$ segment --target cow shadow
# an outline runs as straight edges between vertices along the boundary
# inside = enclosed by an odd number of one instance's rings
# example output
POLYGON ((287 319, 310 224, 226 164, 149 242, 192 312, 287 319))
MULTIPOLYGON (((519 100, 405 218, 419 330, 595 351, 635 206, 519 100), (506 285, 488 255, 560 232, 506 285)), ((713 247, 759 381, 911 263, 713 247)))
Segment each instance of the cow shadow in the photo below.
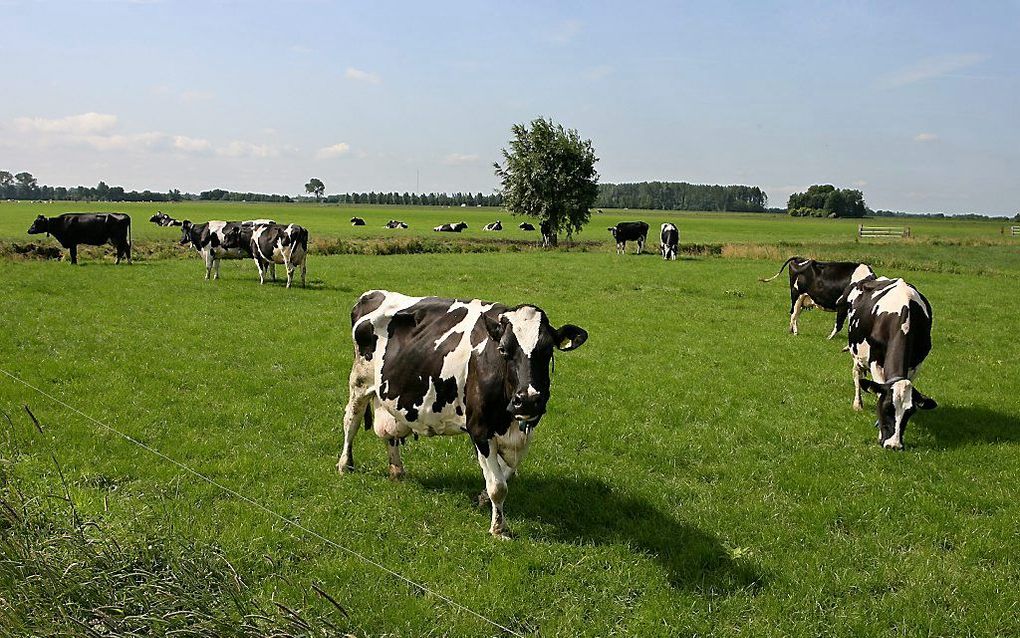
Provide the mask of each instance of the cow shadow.
POLYGON ((915 415, 908 427, 916 425, 917 429, 928 433, 934 440, 936 448, 953 448, 975 443, 992 444, 1020 442, 1020 419, 1017 415, 1009 414, 979 406, 959 406, 940 404, 936 410, 915 415))
MULTIPOLYGON (((511 529, 515 520, 527 519, 541 525, 541 535, 555 541, 579 545, 600 545, 621 544, 645 554, 661 565, 671 587, 713 595, 724 595, 742 591, 755 593, 763 586, 764 576, 747 558, 734 559, 731 552, 713 535, 662 512, 644 500, 619 492, 600 479, 586 478, 529 476, 513 478, 505 508, 506 516, 511 529)), ((456 474, 422 477, 418 482, 427 489, 462 495, 474 503, 483 485, 480 476, 456 474)), ((484 517, 489 517, 486 505, 484 517)))

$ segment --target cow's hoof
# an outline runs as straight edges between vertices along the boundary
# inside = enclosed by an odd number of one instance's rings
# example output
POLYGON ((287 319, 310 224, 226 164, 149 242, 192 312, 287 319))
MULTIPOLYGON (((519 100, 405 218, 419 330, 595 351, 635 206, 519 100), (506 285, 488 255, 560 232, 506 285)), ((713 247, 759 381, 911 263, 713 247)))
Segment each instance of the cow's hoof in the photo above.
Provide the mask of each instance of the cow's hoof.
POLYGON ((881 444, 884 449, 897 451, 901 451, 905 448, 902 443, 894 443, 887 440, 881 444))
POLYGON ((345 458, 341 456, 338 460, 337 467, 337 471, 341 474, 353 472, 355 468, 353 461, 345 458))
POLYGON ((406 473, 403 467, 390 464, 389 467, 389 476, 391 480, 398 481, 404 478, 406 473))
POLYGON ((499 530, 493 529, 490 530, 491 535, 495 538, 499 540, 508 541, 513 539, 514 535, 510 531, 510 530, 504 527, 504 528, 499 530))
POLYGON ((861 403, 855 401, 852 405, 853 410, 859 412, 863 410, 863 407, 861 403))

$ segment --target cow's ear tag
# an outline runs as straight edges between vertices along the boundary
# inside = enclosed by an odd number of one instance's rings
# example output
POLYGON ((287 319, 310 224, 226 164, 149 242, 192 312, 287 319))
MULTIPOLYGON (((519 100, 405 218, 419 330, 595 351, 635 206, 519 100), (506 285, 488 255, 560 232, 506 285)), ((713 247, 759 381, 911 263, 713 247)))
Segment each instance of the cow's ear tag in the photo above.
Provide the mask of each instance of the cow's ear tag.
POLYGON ((583 329, 577 326, 570 324, 566 324, 557 331, 557 348, 562 351, 567 351, 575 349, 581 346, 588 339, 588 333, 583 329))

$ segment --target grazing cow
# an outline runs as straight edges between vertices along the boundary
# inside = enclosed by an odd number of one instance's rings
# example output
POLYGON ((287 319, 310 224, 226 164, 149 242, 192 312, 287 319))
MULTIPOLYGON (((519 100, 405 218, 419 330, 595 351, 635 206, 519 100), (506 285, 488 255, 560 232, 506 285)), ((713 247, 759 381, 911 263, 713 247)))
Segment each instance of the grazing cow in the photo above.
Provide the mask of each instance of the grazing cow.
POLYGON ((612 234, 616 242, 617 254, 624 254, 627 241, 637 241, 637 249, 636 254, 643 253, 644 244, 646 240, 649 226, 645 221, 635 221, 633 222, 620 222, 615 226, 607 228, 612 234))
MULTIPOLYGON (((879 430, 879 443, 887 449, 902 449, 904 429, 912 414, 918 410, 933 410, 938 404, 913 387, 912 380, 931 348, 932 309, 926 298, 914 287, 901 279, 869 278, 852 285, 846 296, 845 306, 849 313, 848 349, 853 357, 853 375, 855 390, 853 405, 855 410, 862 410, 862 390, 878 394, 876 426, 879 430), (863 378, 870 373, 871 379, 863 378)), ((837 319, 837 329, 841 327, 847 311, 841 310, 837 319)))
POLYGON ((38 216, 28 230, 28 234, 38 234, 45 233, 54 237, 63 247, 68 249, 72 265, 77 263, 77 245, 82 244, 99 246, 110 242, 116 249, 116 264, 120 263, 123 256, 131 264, 131 219, 126 213, 67 213, 56 217, 38 216))
POLYGON ((434 232, 456 232, 458 233, 469 227, 465 222, 462 221, 457 223, 447 223, 433 228, 434 232))
POLYGON ((390 229, 408 229, 408 224, 402 221, 396 220, 391 220, 383 227, 390 229))
MULTIPOLYGON (((774 276, 759 281, 769 282, 778 277, 788 265, 789 269, 791 303, 789 332, 798 335, 798 318, 804 307, 816 306, 830 312, 837 312, 840 301, 851 286, 875 275, 870 266, 856 262, 824 262, 793 256, 788 259, 774 276)), ((827 339, 831 339, 841 330, 841 324, 838 320, 827 339)))
POLYGON ((539 228, 542 239, 542 246, 546 248, 556 247, 558 244, 558 239, 557 235, 553 230, 551 224, 547 221, 541 221, 539 228))
POLYGON ((211 273, 214 279, 218 279, 220 271, 220 259, 239 259, 253 257, 248 242, 237 241, 233 247, 228 248, 224 246, 225 233, 233 228, 244 229, 249 233, 259 226, 275 224, 274 220, 262 219, 257 219, 240 222, 212 220, 201 224, 195 224, 188 220, 182 221, 182 235, 179 243, 183 246, 190 245, 202 256, 206 269, 206 280, 210 279, 211 273))
POLYGON ((528 231, 534 231, 536 227, 532 224, 528 222, 523 222, 518 226, 521 230, 528 231))
POLYGON ((570 323, 554 329, 544 311, 530 304, 511 307, 491 302, 408 296, 377 290, 363 293, 351 313, 355 358, 349 378, 350 397, 344 415, 344 446, 337 465, 340 473, 354 469, 353 440, 364 414, 366 429, 372 425, 377 435, 388 442, 390 477, 400 478, 404 473, 398 445, 407 437, 468 434, 472 439, 486 484, 481 501, 489 500, 492 510, 490 533, 504 538, 507 534, 502 512, 508 481, 515 473, 549 401, 553 350, 571 351, 586 342, 587 332, 570 323))
POLYGON ((660 252, 664 260, 676 260, 678 255, 679 235, 678 229, 673 223, 667 222, 661 225, 660 236, 660 252))
POLYGON ((365 219, 358 217, 353 217, 349 220, 352 226, 365 226, 366 224, 365 219))
POLYGON ((306 286, 306 261, 308 238, 307 229, 294 224, 285 225, 277 224, 270 224, 251 227, 248 234, 245 228, 238 226, 228 229, 224 235, 223 246, 227 249, 238 249, 246 244, 248 250, 253 257, 259 272, 260 284, 264 284, 265 276, 271 273, 275 282, 275 274, 272 270, 275 264, 283 264, 287 271, 287 288, 291 287, 294 272, 297 267, 301 267, 301 279, 302 287, 306 286))
POLYGON ((161 211, 157 211, 154 215, 150 217, 149 221, 161 227, 181 226, 182 222, 171 217, 161 211))
POLYGON ((487 224, 483 227, 482 231, 501 231, 502 229, 501 221, 497 219, 497 221, 487 224))

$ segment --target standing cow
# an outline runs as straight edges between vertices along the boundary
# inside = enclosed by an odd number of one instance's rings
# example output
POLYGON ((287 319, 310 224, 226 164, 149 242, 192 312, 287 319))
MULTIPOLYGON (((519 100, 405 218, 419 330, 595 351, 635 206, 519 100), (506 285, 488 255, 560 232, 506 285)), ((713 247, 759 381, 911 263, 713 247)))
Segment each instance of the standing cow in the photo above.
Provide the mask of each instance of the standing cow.
POLYGON ((123 257, 131 264, 131 218, 125 213, 67 213, 56 217, 38 216, 28 230, 28 234, 38 234, 45 233, 54 237, 64 248, 68 249, 72 265, 77 263, 77 246, 81 244, 99 246, 110 242, 115 248, 117 265, 123 257))
POLYGON ((666 222, 661 225, 660 236, 660 252, 664 260, 676 260, 678 255, 679 235, 678 229, 672 222, 666 222))
POLYGON ((854 284, 846 295, 845 312, 841 309, 837 319, 837 329, 842 327, 843 318, 849 316, 848 349, 853 357, 852 371, 855 389, 853 404, 855 410, 862 410, 862 390, 878 394, 876 425, 879 429, 879 443, 887 449, 902 449, 904 429, 915 411, 935 409, 937 403, 914 388, 912 381, 931 348, 932 309, 927 299, 913 286, 900 279, 872 278, 854 284), (864 377, 871 374, 871 380, 864 377))
POLYGON ((642 254, 650 225, 643 221, 634 221, 632 222, 621 222, 614 226, 608 228, 615 240, 618 254, 624 254, 627 241, 637 241, 637 249, 636 254, 642 254))
POLYGON ((351 312, 355 357, 349 379, 350 396, 344 415, 344 443, 337 467, 340 472, 353 470, 353 440, 364 415, 366 428, 373 425, 376 434, 388 442, 390 476, 400 478, 404 473, 398 445, 408 436, 470 435, 485 481, 484 499, 492 503, 491 534, 502 537, 507 534, 502 511, 508 483, 523 457, 550 398, 551 369, 554 347, 565 352, 579 347, 588 339, 585 330, 569 324, 554 329, 544 311, 534 305, 507 306, 487 301, 413 297, 377 290, 364 293, 351 312))
POLYGON ((274 220, 258 219, 240 222, 212 220, 204 223, 196 224, 188 220, 183 220, 180 245, 185 246, 190 244, 202 256, 206 269, 205 279, 219 279, 220 261, 224 259, 239 259, 253 257, 248 242, 237 241, 230 247, 224 246, 225 234, 232 229, 245 229, 248 233, 258 226, 275 224, 274 220))
MULTIPOLYGON (((852 285, 875 276, 874 272, 870 266, 856 262, 824 262, 793 256, 787 260, 773 277, 759 279, 763 282, 769 282, 777 278, 788 265, 789 271, 791 302, 789 331, 794 335, 798 335, 798 318, 804 307, 816 306, 830 312, 836 312, 841 302, 852 285)), ((838 319, 827 339, 831 339, 841 330, 841 324, 838 319)))
POLYGON ((271 274, 275 282, 275 271, 271 271, 277 263, 284 265, 287 271, 286 287, 291 288, 294 271, 300 266, 302 287, 306 286, 306 261, 308 238, 307 229, 297 225, 268 224, 256 226, 250 229, 250 236, 240 226, 227 230, 224 237, 224 248, 235 249, 245 246, 253 257, 259 272, 260 284, 264 284, 266 274, 271 274))
POLYGON ((558 246, 558 235, 553 229, 551 224, 548 220, 544 220, 540 224, 539 228, 542 240, 542 246, 546 248, 553 248, 558 246))

